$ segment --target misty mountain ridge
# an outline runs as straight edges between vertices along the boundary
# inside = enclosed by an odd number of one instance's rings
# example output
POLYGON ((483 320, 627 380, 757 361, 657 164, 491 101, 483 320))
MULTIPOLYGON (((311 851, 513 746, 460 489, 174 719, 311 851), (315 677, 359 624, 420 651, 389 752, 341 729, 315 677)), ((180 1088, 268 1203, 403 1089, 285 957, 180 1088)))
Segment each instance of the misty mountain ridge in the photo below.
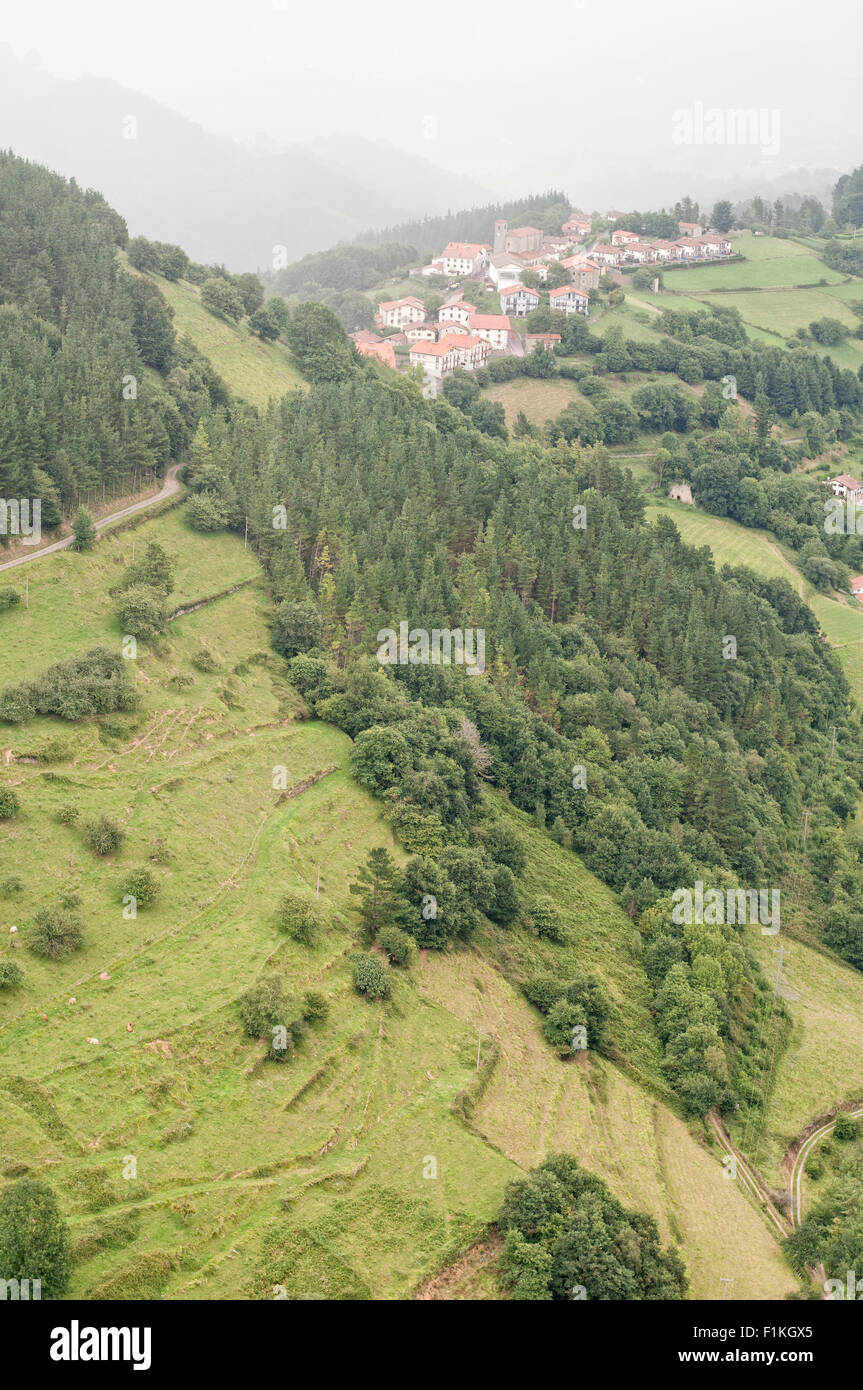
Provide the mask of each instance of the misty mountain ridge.
POLYGON ((29 63, 17 61, 8 44, 0 46, 0 145, 100 191, 125 218, 132 234, 181 244, 193 258, 205 263, 222 262, 233 270, 270 267, 277 246, 290 261, 356 235, 371 226, 393 223, 487 200, 489 191, 469 177, 448 172, 380 141, 367 141, 358 136, 330 137, 305 145, 243 144, 214 133, 146 96, 101 77, 57 78, 29 63))

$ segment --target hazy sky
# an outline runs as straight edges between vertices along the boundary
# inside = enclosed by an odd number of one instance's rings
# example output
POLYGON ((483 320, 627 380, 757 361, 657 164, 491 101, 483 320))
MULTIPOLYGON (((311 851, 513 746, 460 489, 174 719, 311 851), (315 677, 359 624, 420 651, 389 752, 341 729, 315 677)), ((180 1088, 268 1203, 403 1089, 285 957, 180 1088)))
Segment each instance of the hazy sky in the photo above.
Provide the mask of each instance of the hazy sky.
POLYGON ((155 97, 213 129, 241 138, 283 143, 350 131, 422 153, 445 167, 471 172, 487 186, 511 185, 514 192, 552 180, 576 195, 579 176, 611 193, 615 175, 632 180, 633 197, 657 173, 767 179, 795 165, 846 167, 863 161, 863 90, 858 73, 863 27, 858 0, 730 0, 710 6, 702 0, 548 0, 534 8, 519 0, 498 0, 490 5, 443 0, 424 6, 404 0, 310 2, 305 0, 146 0, 124 5, 112 0, 33 0, 27 5, 0 0, 0 34, 20 56, 33 49, 44 67, 59 75, 104 75, 155 97), (734 144, 672 138, 674 111, 696 111, 698 102, 704 111, 741 107, 761 109, 771 138, 734 144))

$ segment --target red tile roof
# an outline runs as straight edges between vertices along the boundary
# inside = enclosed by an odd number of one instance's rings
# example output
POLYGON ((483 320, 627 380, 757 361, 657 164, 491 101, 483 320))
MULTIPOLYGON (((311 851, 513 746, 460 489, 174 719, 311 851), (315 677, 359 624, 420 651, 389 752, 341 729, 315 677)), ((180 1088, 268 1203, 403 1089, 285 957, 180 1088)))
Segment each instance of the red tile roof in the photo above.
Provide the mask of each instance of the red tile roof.
POLYGON ((392 369, 396 369, 396 360, 394 350, 390 341, 384 340, 376 344, 364 343, 357 343, 357 352, 364 357, 373 357, 379 360, 392 369))
POLYGON ((483 244, 479 244, 455 242, 450 242, 444 249, 441 255, 445 258, 455 258, 475 260, 486 248, 483 244))
POLYGON ((448 335, 437 342, 432 342, 425 339, 411 345, 410 353, 425 354, 436 356, 444 355, 451 350, 454 339, 452 335, 448 335))
POLYGON ((509 331, 511 327, 510 319, 507 315, 480 314, 474 313, 468 319, 468 328, 475 330, 496 330, 509 331))
POLYGON ((424 309, 422 301, 415 297, 405 297, 394 301, 385 301, 379 303, 379 311, 385 312, 398 307, 409 304, 419 308, 424 309))

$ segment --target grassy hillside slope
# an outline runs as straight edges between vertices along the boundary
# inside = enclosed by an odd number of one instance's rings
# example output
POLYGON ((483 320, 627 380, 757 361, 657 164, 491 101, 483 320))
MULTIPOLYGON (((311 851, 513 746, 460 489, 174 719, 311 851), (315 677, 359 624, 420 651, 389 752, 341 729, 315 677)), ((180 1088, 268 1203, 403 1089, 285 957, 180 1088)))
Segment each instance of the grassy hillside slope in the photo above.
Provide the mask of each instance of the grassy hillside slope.
MULTIPOLYGON (((174 312, 174 325, 178 334, 188 336, 236 396, 254 405, 263 406, 271 398, 297 388, 306 389, 306 384, 289 349, 282 342, 265 342, 249 330, 247 319, 238 324, 211 313, 201 304, 199 287, 185 281, 170 281, 156 273, 149 273, 144 277, 154 282, 174 312)), ((124 253, 120 252, 126 271, 135 274, 124 253)))
POLYGON ((6 1180, 28 1170, 53 1184, 72 1226, 77 1256, 70 1296, 117 1298, 272 1298, 278 1285, 292 1298, 400 1298, 481 1236, 509 1179, 550 1149, 566 1146, 607 1178, 617 1194, 654 1212, 668 1239, 679 1239, 697 1297, 713 1297, 732 1266, 735 1297, 781 1297, 794 1283, 768 1230, 712 1156, 660 1100, 663 1083, 630 921, 576 858, 528 825, 533 883, 562 903, 574 934, 572 946, 541 948, 523 933, 486 933, 469 952, 425 958, 414 977, 400 974, 389 1006, 367 1004, 352 991, 350 962, 357 927, 348 886, 371 846, 392 843, 376 805, 347 773, 348 738, 332 728, 307 721, 268 645, 263 594, 252 557, 235 538, 187 531, 181 509, 104 539, 89 556, 62 552, 31 567, 30 607, 3 615, 0 685, 98 643, 120 643, 107 589, 148 539, 158 539, 178 560, 176 606, 244 586, 172 621, 157 650, 141 646, 134 668, 142 704, 136 713, 71 727, 51 719, 2 728, 0 775, 20 796, 21 814, 0 826, 0 948, 23 964, 24 986, 0 994, 0 1173, 6 1180), (540 1040, 540 1019, 511 984, 543 958, 571 954, 602 974, 615 1001, 621 1062, 560 1063, 540 1040), (260 974, 282 973, 296 999, 309 987, 327 994, 332 1011, 284 1066, 264 1061, 264 1045, 242 1035, 235 1000, 260 974), (86 928, 84 949, 56 964, 33 958, 22 941, 27 920, 62 891, 77 891, 86 928), (274 913, 283 888, 316 885, 329 925, 319 945, 307 949, 278 933, 274 913), (119 855, 100 860, 55 812, 69 802, 119 820, 127 835, 119 855), (116 880, 123 870, 147 862, 162 883, 158 902, 126 921, 116 880), (476 1082, 477 1027, 483 1056, 494 1040, 500 1056, 468 1124, 453 1103, 476 1082), (273 790, 273 770, 282 765, 291 794, 273 790), (151 859, 159 838, 171 849, 167 863, 151 859), (14 948, 6 928, 23 928, 14 948))
MULTIPOLYGON (((663 290, 657 295, 627 287, 628 302, 655 309, 690 310, 707 305, 738 309, 751 340, 782 345, 796 330, 824 317, 838 319, 852 334, 859 322, 848 303, 863 301, 863 282, 831 269, 817 255, 819 244, 809 245, 797 240, 741 233, 731 237, 735 251, 746 259, 724 264, 704 264, 666 272, 663 290)), ((863 361, 863 341, 851 336, 836 346, 824 347, 812 343, 812 349, 831 356, 838 365, 857 371, 863 361)))

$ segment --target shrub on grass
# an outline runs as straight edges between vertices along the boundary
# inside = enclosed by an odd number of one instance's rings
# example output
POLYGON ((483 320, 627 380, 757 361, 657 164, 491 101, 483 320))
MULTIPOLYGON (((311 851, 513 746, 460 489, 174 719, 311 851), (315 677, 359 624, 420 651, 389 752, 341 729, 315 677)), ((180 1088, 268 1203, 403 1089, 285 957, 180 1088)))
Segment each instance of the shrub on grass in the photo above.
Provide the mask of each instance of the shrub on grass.
POLYGON ((160 836, 153 841, 150 847, 150 857, 152 861, 163 865, 169 862, 172 857, 172 853, 165 837, 160 836))
POLYGON ((143 867, 129 871, 119 880, 118 887, 121 898, 134 898, 136 907, 146 907, 151 905, 157 898, 160 886, 156 877, 148 868, 143 867))
POLYGON ((273 1026, 283 1023, 287 1007, 282 978, 278 976, 271 976, 260 981, 242 995, 239 1000, 240 1014, 245 1034, 251 1038, 268 1037, 273 1026))
POLYGON ((353 956, 354 970, 354 983, 357 992, 371 999, 387 999, 391 992, 391 982, 389 969, 380 956, 370 953, 361 953, 353 956))
POLYGON ((319 937, 322 927, 321 913, 315 903, 305 895, 293 890, 287 890, 283 895, 279 905, 277 916, 280 928, 288 933, 295 941, 307 946, 313 946, 319 937))
POLYGON ((34 680, 5 688, 0 694, 0 718, 16 724, 31 718, 36 714, 53 714, 68 720, 77 720, 91 716, 131 710, 136 706, 137 696, 128 676, 127 663, 121 654, 105 648, 95 648, 87 652, 52 665, 34 680))
POLYGON ((408 933, 395 926, 385 926, 378 932, 377 943, 386 954, 390 962, 399 966, 408 967, 415 961, 418 953, 415 941, 408 933))
POLYGON ((48 1184, 31 1178, 23 1178, 8 1186, 0 1196, 0 1277, 6 1280, 39 1280, 41 1297, 50 1299, 61 1296, 67 1287, 71 1271, 70 1245, 66 1224, 60 1213, 54 1192, 48 1184))
POLYGON ((564 942, 567 938, 567 933, 564 921, 557 908, 554 900, 547 896, 541 895, 534 899, 530 909, 530 920, 538 936, 558 944, 564 942))
POLYGON ((0 960, 0 989, 11 988, 17 987, 21 982, 23 978, 23 973, 20 966, 16 962, 9 960, 0 960))
POLYGON ((163 594, 158 590, 143 583, 129 587, 120 594, 115 603, 115 614, 124 633, 130 634, 145 641, 151 640, 161 632, 167 619, 167 611, 163 594))
POLYGON ((326 1021, 330 1011, 329 1001, 322 993, 315 991, 309 991, 304 995, 303 1006, 303 1018, 310 1024, 326 1021))
POLYGON ((834 1134, 837 1140, 844 1142, 856 1139, 858 1134, 858 1123, 852 1116, 843 1113, 838 1115, 834 1125, 834 1134))
POLYGON ((0 820, 10 819, 16 815, 19 809, 20 804, 17 796, 12 787, 0 786, 0 820))
POLYGON ((118 852, 125 837, 124 833, 120 826, 105 816, 87 819, 84 825, 84 834, 87 844, 96 854, 103 856, 118 852))
POLYGON ((506 865, 516 876, 520 876, 526 867, 527 859, 523 839, 514 828, 501 821, 491 825, 486 834, 486 847, 490 857, 498 863, 506 865))
POLYGON ((34 954, 53 960, 61 959, 79 949, 83 943, 83 930, 81 921, 75 913, 62 907, 42 909, 35 914, 35 926, 30 929, 27 938, 27 945, 34 954))

